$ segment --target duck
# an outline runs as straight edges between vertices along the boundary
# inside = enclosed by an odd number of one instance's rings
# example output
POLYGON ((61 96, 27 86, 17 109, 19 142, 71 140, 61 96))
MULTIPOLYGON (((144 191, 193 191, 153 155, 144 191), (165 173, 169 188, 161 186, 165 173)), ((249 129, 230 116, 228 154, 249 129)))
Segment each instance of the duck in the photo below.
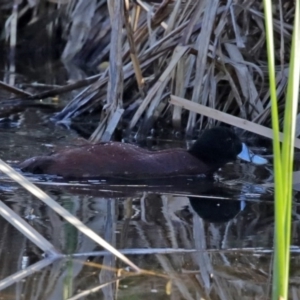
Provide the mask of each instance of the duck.
POLYGON ((237 158, 260 165, 264 164, 268 161, 258 155, 254 155, 232 130, 226 127, 220 126, 205 130, 192 146, 188 150, 181 148, 174 148, 154 151, 148 150, 132 144, 119 142, 110 142, 91 144, 64 149, 50 155, 33 157, 26 160, 19 164, 20 171, 38 174, 56 175, 68 179, 100 178, 119 177, 143 179, 151 178, 172 177, 186 175, 209 176, 227 163, 235 161, 237 158))

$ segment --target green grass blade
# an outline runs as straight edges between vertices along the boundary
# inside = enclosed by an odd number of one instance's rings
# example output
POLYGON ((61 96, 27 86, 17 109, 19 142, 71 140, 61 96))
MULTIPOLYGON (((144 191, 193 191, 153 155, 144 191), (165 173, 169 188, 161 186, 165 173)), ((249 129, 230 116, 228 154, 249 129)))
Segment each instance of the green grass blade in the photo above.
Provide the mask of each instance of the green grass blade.
POLYGON ((294 145, 296 125, 296 120, 298 105, 300 74, 300 55, 299 57, 300 49, 300 5, 299 1, 295 1, 295 14, 290 61, 289 68, 289 77, 287 91, 287 97, 285 109, 284 124, 284 136, 282 156, 282 162, 284 169, 284 177, 283 179, 285 183, 285 200, 286 202, 284 214, 285 218, 285 232, 286 242, 285 240, 286 265, 284 277, 285 280, 284 285, 284 291, 287 298, 288 292, 288 282, 289 272, 290 250, 291 221, 292 209, 292 184, 293 176, 292 178, 294 155, 294 145))
POLYGON ((281 154, 279 138, 279 123, 277 99, 276 89, 275 68, 274 40, 273 31, 272 2, 271 0, 264 0, 265 21, 267 44, 269 78, 270 89, 271 104, 273 135, 274 168, 275 194, 275 234, 275 250, 273 280, 273 299, 278 299, 278 295, 282 295, 283 287, 281 283, 281 279, 284 273, 285 253, 279 252, 277 251, 283 244, 285 240, 283 232, 280 228, 284 228, 284 220, 282 217, 282 213, 284 209, 281 199, 283 199, 282 173, 281 154))
POLYGON ((291 221, 292 199, 292 178, 294 154, 294 147, 296 119, 298 103, 300 76, 300 56, 296 54, 300 52, 300 1, 295 1, 295 12, 294 27, 292 41, 289 75, 284 120, 284 137, 281 152, 279 141, 279 125, 278 110, 276 92, 276 86, 274 65, 274 44, 273 31, 272 2, 269 0, 264 0, 265 18, 265 22, 267 34, 268 68, 269 68, 270 88, 272 107, 272 123, 274 135, 273 147, 274 153, 275 194, 275 253, 273 277, 273 289, 272 298, 276 300, 280 298, 287 299, 288 295, 289 264, 290 256, 290 243, 291 221))

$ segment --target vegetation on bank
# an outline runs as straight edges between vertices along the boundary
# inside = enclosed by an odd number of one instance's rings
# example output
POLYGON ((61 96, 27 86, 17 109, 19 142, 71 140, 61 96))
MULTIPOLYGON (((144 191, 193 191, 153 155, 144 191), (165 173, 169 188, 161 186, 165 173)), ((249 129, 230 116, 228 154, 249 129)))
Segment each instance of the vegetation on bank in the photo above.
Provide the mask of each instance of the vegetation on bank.
MULTIPOLYGON (((262 2, 253 1, 245 5, 243 1, 227 2, 219 0, 209 1, 176 1, 172 0, 158 1, 95 1, 71 0, 69 1, 41 1, 29 4, 24 2, 19 6, 12 6, 11 2, 2 3, 0 25, 3 29, 2 44, 6 44, 6 54, 14 53, 14 42, 16 46, 16 56, 21 55, 26 62, 26 56, 45 59, 51 56, 76 63, 95 72, 94 76, 80 79, 64 87, 49 89, 44 94, 34 90, 30 99, 58 95, 79 88, 78 93, 55 118, 59 120, 77 117, 101 109, 101 124, 93 136, 94 139, 108 139, 123 116, 129 120, 129 128, 133 128, 137 123, 141 135, 147 135, 158 119, 167 120, 176 129, 185 128, 188 135, 192 134, 193 130, 211 125, 203 116, 169 105, 168 101, 170 93, 185 98, 212 108, 262 125, 271 126, 271 114, 268 65, 266 47, 266 35, 262 2)), ((293 2, 280 2, 273 3, 276 83, 280 119, 282 121, 288 75, 289 54, 293 24, 294 8, 293 2)))

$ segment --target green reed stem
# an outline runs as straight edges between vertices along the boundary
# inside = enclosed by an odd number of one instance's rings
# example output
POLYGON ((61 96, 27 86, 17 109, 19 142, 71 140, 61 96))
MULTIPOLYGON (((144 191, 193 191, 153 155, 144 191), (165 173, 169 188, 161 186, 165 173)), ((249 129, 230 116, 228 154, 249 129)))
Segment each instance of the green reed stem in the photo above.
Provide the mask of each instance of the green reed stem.
MULTIPOLYGON (((291 220, 292 208, 292 189, 293 177, 294 147, 296 125, 296 121, 298 106, 300 75, 300 5, 299 1, 295 1, 295 14, 292 41, 289 69, 289 75, 287 91, 287 98, 285 107, 284 124, 284 138, 282 152, 282 164, 284 168, 284 177, 283 179, 286 184, 285 195, 286 202, 284 216, 285 214, 285 234, 286 240, 285 244, 286 260, 286 265, 284 278, 288 278, 289 274, 289 269, 290 253, 289 249, 290 245, 291 220)), ((288 292, 288 280, 285 284, 286 296, 288 292)))
POLYGON ((267 43, 268 61, 272 114, 274 163, 275 185, 275 251, 273 277, 273 289, 272 298, 277 300, 281 297, 286 300, 288 296, 289 262, 290 256, 291 208, 292 210, 292 178, 294 154, 294 145, 295 129, 299 89, 300 67, 300 56, 296 54, 300 52, 300 22, 299 1, 295 1, 295 15, 290 64, 288 84, 284 118, 284 137, 282 147, 282 151, 280 150, 279 135, 279 122, 276 90, 275 69, 273 28, 272 7, 272 0, 264 0, 265 17, 265 21, 267 36, 267 43))
POLYGON ((278 255, 278 251, 277 251, 284 242, 283 232, 279 229, 284 227, 283 219, 281 216, 282 211, 283 211, 281 199, 283 198, 282 176, 281 155, 279 137, 279 122, 276 87, 275 64, 274 43, 272 9, 272 4, 270 0, 264 0, 265 21, 267 44, 268 62, 269 78, 271 102, 272 123, 273 131, 274 172, 275 192, 275 243, 275 253, 273 270, 273 295, 278 295, 282 294, 282 288, 280 281, 284 273, 284 260, 285 255, 278 255))

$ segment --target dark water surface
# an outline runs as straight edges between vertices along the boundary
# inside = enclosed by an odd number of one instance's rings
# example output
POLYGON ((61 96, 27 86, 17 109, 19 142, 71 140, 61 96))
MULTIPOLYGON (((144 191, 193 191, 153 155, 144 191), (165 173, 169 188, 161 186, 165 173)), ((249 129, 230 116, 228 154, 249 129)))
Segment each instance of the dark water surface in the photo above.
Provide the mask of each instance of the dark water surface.
MULTIPOLYGON (((174 180, 126 181, 120 179, 78 182, 65 182, 52 177, 26 175, 65 208, 118 249, 127 251, 126 255, 139 267, 150 272, 138 276, 121 262, 108 254, 87 237, 73 227, 44 204, 15 183, 1 174, 0 193, 1 200, 27 221, 59 250, 66 254, 83 254, 75 257, 58 260, 21 280, 0 290, 0 299, 73 299, 78 294, 90 290, 90 294, 77 299, 270 299, 270 290, 272 257, 270 253, 273 243, 273 194, 262 185, 272 179, 268 167, 256 167, 238 162, 225 166, 217 175, 215 183, 196 178, 183 178, 174 180), (121 272, 125 267, 130 273, 121 272), (121 277, 120 281, 116 281, 117 276, 121 277)), ((77 143, 77 133, 65 127, 59 126, 48 121, 49 114, 41 109, 31 108, 14 121, 0 127, 0 156, 12 165, 19 161, 34 155, 51 152, 58 148, 77 143)), ((43 259, 43 252, 0 216, 0 285, 8 277, 43 259)), ((299 298, 299 258, 296 247, 292 257, 291 292, 299 298)), ((292 245, 299 246, 299 222, 295 217, 292 241, 292 245)))

